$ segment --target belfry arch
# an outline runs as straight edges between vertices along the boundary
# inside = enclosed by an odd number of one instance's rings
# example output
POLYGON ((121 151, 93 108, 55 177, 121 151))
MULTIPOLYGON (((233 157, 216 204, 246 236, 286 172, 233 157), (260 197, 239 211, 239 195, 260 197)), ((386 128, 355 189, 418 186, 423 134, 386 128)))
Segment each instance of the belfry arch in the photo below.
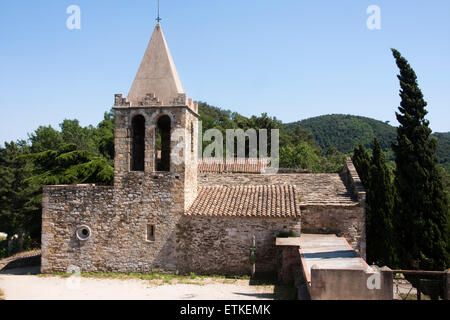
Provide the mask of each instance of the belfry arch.
POLYGON ((171 146, 171 118, 167 115, 163 115, 158 118, 156 129, 156 158, 156 171, 170 171, 170 166, 171 158, 170 160, 171 146))
POLYGON ((137 115, 132 118, 131 135, 132 135, 131 152, 131 171, 144 171, 145 147, 145 118, 141 115, 137 115))

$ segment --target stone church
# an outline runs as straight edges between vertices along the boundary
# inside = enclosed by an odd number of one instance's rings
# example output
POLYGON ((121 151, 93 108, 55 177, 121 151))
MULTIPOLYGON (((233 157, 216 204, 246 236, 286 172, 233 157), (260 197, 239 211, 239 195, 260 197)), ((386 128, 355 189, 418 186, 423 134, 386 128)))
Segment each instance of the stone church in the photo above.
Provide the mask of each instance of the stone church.
POLYGON ((250 250, 254 238, 256 245, 256 272, 266 273, 275 272, 277 261, 275 238, 280 235, 321 234, 335 234, 344 238, 361 256, 365 257, 365 194, 351 160, 347 161, 341 174, 314 174, 283 170, 276 174, 264 174, 265 163, 261 160, 256 165, 244 160, 220 166, 209 164, 199 159, 196 134, 198 129, 198 105, 185 94, 159 22, 154 31, 127 98, 122 95, 115 95, 115 160, 113 186, 80 185, 45 186, 43 190, 42 235, 42 251, 41 268, 43 273, 64 272, 75 266, 86 272, 147 272, 154 270, 183 273, 238 275, 251 273, 250 250), (181 151, 174 150, 173 145, 182 140, 188 147, 181 151), (175 129, 183 134, 174 137, 175 129), (175 162, 175 157, 183 159, 175 162))

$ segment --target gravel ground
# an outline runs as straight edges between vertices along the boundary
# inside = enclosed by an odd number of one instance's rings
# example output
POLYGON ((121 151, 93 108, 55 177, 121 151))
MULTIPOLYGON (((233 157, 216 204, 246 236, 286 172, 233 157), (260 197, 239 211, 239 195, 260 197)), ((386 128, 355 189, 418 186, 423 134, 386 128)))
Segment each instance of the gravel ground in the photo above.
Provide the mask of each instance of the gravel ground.
POLYGON ((136 300, 187 300, 191 299, 200 300, 267 300, 274 299, 274 286, 258 286, 250 285, 248 280, 233 280, 228 283, 214 279, 204 279, 201 285, 185 284, 167 284, 159 285, 146 280, 132 279, 109 279, 79 278, 65 278, 54 276, 22 275, 28 273, 32 273, 37 270, 32 269, 9 270, 7 274, 0 274, 0 288, 4 293, 3 298, 7 300, 34 300, 38 299, 47 300, 136 300))

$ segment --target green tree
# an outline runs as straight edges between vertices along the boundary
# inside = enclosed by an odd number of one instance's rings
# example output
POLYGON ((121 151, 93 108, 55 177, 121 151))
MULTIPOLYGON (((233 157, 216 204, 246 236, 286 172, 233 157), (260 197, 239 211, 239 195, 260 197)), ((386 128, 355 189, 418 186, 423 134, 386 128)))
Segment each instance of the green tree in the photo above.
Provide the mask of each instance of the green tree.
POLYGON ((337 173, 342 171, 345 162, 346 156, 345 154, 338 151, 335 147, 331 146, 325 150, 324 156, 322 157, 321 166, 323 172, 332 173, 337 173))
POLYGON ((98 150, 94 135, 95 130, 92 126, 84 127, 80 126, 79 121, 75 119, 76 120, 70 120, 66 119, 60 124, 62 137, 65 144, 75 144, 78 150, 84 150, 96 153, 98 153, 98 150))
POLYGON ((290 146, 290 145, 280 148, 280 168, 288 168, 309 169, 313 172, 319 172, 321 168, 320 167, 320 159, 313 148, 306 142, 302 142, 295 146, 290 146))
POLYGON ((386 265, 392 267, 396 266, 396 248, 394 236, 393 222, 394 198, 394 187, 391 179, 391 175, 386 164, 385 156, 377 139, 375 137, 369 172, 368 184, 366 188, 366 231, 367 253, 367 260, 380 266, 386 265))
POLYGON ((354 164, 363 185, 366 189, 368 188, 369 184, 369 175, 370 161, 370 157, 365 147, 361 144, 358 144, 360 145, 356 148, 355 148, 352 160, 354 164))
POLYGON ((29 139, 31 143, 31 152, 35 153, 44 151, 49 150, 57 150, 64 142, 61 133, 50 126, 40 126, 35 132, 29 135, 29 139))
POLYGON ((448 225, 447 199, 443 186, 442 177, 439 170, 436 154, 437 140, 432 138, 428 120, 424 119, 427 113, 425 108, 427 104, 418 85, 416 74, 407 61, 397 50, 392 49, 397 65, 400 70, 398 77, 401 87, 400 94, 401 100, 399 111, 396 115, 400 125, 397 130, 397 140, 393 147, 396 162, 395 183, 397 195, 395 226, 400 246, 400 262, 404 268, 415 268, 440 270, 449 267, 447 223, 448 225))
MULTIPOLYGON (((31 174, 32 168, 29 163, 20 159, 20 156, 29 152, 29 148, 24 141, 5 143, 5 148, 0 148, 0 230, 7 233, 8 239, 11 244, 12 237, 17 234, 18 238, 17 242, 18 246, 18 251, 22 251, 24 238, 27 233, 29 234, 34 225, 35 219, 33 219, 33 207, 29 204, 30 190, 26 180, 31 174)), ((11 253, 11 247, 9 247, 9 253, 11 253)))
POLYGON ((114 115, 113 110, 109 112, 105 112, 103 120, 98 124, 97 128, 94 132, 94 138, 96 142, 97 148, 99 153, 112 162, 114 159, 114 152, 115 154, 114 145, 114 131, 115 127, 114 120, 114 115))
POLYGON ((103 185, 111 185, 113 180, 113 175, 114 171, 112 167, 105 158, 94 153, 84 150, 77 150, 76 144, 64 144, 59 150, 50 150, 39 153, 27 155, 24 158, 31 160, 34 164, 36 169, 31 177, 27 181, 33 185, 50 185, 67 184, 90 183, 95 183, 103 185))

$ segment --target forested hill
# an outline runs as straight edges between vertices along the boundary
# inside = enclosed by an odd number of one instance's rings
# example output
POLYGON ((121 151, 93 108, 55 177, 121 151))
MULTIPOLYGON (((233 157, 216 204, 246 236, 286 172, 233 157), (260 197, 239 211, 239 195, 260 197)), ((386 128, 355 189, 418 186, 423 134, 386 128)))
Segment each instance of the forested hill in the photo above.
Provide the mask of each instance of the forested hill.
MULTIPOLYGON (((307 119, 293 123, 289 123, 284 125, 288 130, 298 125, 311 131, 317 143, 323 150, 333 146, 341 152, 348 153, 352 152, 355 146, 361 143, 368 148, 372 148, 373 136, 377 137, 384 151, 390 151, 391 145, 396 140, 396 128, 387 123, 370 118, 360 116, 337 114, 331 114, 307 119)), ((437 154, 441 163, 450 168, 450 132, 444 133, 436 133, 432 134, 438 139, 438 147, 437 154)))
POLYGON ((361 143, 367 147, 371 147, 374 135, 379 139, 381 146, 385 151, 390 149, 391 144, 396 140, 396 128, 384 122, 377 120, 360 116, 337 114, 331 114, 307 119, 293 123, 285 124, 287 129, 292 128, 298 125, 311 131, 314 136, 316 141, 321 148, 326 149, 332 146, 345 153, 349 153, 353 151, 354 147, 361 143))

